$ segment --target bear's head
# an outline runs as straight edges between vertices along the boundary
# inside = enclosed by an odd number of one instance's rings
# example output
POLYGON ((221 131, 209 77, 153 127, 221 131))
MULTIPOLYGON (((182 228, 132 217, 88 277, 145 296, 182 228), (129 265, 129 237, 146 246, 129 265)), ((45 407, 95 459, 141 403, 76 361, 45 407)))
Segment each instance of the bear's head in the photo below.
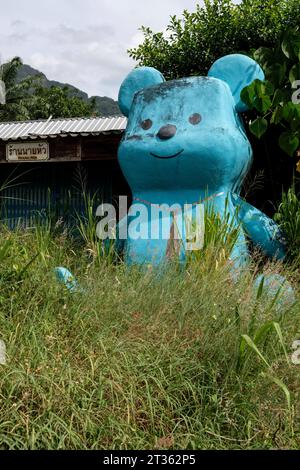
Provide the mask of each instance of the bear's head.
POLYGON ((248 108, 241 100, 240 93, 242 89, 256 79, 264 79, 264 74, 257 63, 245 55, 233 54, 219 59, 213 64, 206 77, 197 76, 169 81, 165 81, 161 73, 152 67, 142 67, 134 69, 124 80, 119 91, 119 105, 124 115, 128 117, 128 124, 119 148, 118 157, 123 172, 133 192, 138 192, 152 190, 181 191, 186 189, 195 190, 201 189, 238 191, 252 161, 252 151, 239 114, 248 108))

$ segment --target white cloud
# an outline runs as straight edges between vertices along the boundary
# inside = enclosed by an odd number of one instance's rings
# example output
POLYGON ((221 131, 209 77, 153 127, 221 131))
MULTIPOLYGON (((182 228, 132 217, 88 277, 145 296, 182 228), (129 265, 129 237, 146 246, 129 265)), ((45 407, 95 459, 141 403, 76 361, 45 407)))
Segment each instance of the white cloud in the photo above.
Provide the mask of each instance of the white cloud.
POLYGON ((2 62, 16 55, 21 56, 25 63, 37 68, 51 79, 69 83, 80 88, 90 95, 105 95, 116 99, 120 84, 125 76, 135 64, 128 56, 127 49, 135 47, 142 42, 143 36, 139 29, 141 25, 149 26, 156 31, 163 30, 168 23, 170 15, 179 15, 186 9, 193 11, 197 2, 193 0, 153 0, 149 1, 135 0, 122 1, 118 0, 66 0, 25 0, 10 0, 1 12, 0 25, 0 53, 2 62))

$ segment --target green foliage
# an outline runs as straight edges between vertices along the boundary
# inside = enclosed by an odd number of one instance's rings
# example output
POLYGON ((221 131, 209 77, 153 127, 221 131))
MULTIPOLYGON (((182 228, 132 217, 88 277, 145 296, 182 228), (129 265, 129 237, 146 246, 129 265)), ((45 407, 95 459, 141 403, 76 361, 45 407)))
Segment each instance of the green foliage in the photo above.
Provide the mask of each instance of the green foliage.
POLYGON ((88 117, 95 113, 95 102, 86 102, 76 96, 70 94, 70 91, 67 86, 63 88, 57 86, 53 86, 50 88, 46 88, 38 84, 34 84, 33 91, 29 98, 28 96, 27 103, 28 111, 31 119, 45 119, 51 116, 54 118, 58 118, 62 117, 66 118, 77 117, 88 117))
POLYGON ((300 86, 300 29, 297 27, 287 31, 274 48, 268 48, 262 47, 254 52, 254 57, 260 64, 264 70, 266 78, 265 81, 256 80, 242 91, 241 96, 243 100, 250 108, 255 110, 258 117, 251 122, 249 127, 251 132, 257 137, 261 138, 270 126, 274 135, 279 134, 278 143, 281 149, 290 156, 294 156, 300 145, 300 100, 295 89, 300 86))
POLYGON ((245 0, 238 5, 229 0, 204 0, 204 6, 197 5, 195 12, 184 11, 182 17, 171 16, 169 24, 166 29, 166 33, 160 32, 154 32, 149 28, 143 26, 141 29, 144 35, 144 42, 136 48, 128 51, 130 56, 137 61, 139 65, 152 66, 157 68, 164 74, 166 79, 170 79, 193 75, 205 75, 212 64, 217 58, 230 53, 242 52, 246 53, 261 46, 272 47, 286 28, 298 25, 300 16, 300 6, 298 0, 245 0))
POLYGON ((300 259, 300 194, 297 194, 294 184, 287 192, 283 192, 281 201, 278 207, 276 214, 274 215, 274 219, 279 225, 284 232, 287 239, 287 244, 290 255, 292 259, 295 258, 299 263, 300 259))
POLYGON ((102 116, 121 115, 120 110, 118 106, 118 103, 111 98, 107 97, 103 97, 97 96, 88 97, 87 93, 77 88, 70 84, 62 83, 58 81, 48 79, 45 74, 34 68, 24 63, 18 70, 17 81, 19 82, 26 78, 31 77, 39 80, 41 86, 48 89, 54 86, 56 87, 63 88, 67 87, 69 91, 69 95, 70 97, 74 96, 83 100, 87 104, 95 104, 95 110, 98 116, 102 116))
MULTIPOLYGON (((282 185, 290 186, 293 162, 284 163, 282 147, 289 153, 297 151, 299 135, 298 110, 287 107, 283 111, 281 103, 291 101, 292 94, 297 92, 291 88, 291 80, 298 79, 298 66, 295 53, 298 49, 298 39, 294 33, 291 43, 285 40, 281 53, 289 67, 286 71, 282 61, 274 60, 273 52, 285 32, 289 29, 295 31, 300 25, 300 4, 298 0, 244 0, 237 4, 230 0, 205 0, 204 5, 197 5, 194 12, 184 11, 181 17, 172 16, 164 32, 153 32, 150 28, 142 27, 144 41, 137 47, 128 51, 130 56, 142 65, 155 67, 163 73, 166 79, 172 79, 195 75, 206 75, 213 62, 222 56, 232 53, 242 53, 253 56, 255 50, 259 50, 255 57, 265 70, 267 77, 273 77, 263 84, 256 81, 252 88, 244 91, 245 101, 251 103, 252 111, 244 115, 247 129, 250 118, 250 140, 255 152, 253 171, 264 171, 265 178, 263 191, 250 202, 265 210, 267 201, 272 200, 268 208, 269 216, 273 213, 273 206, 280 197, 282 185), (279 145, 277 134, 282 134, 279 145), (263 63, 267 57, 268 65, 263 63), (286 82, 288 86, 278 85, 286 82), (255 136, 261 137, 260 143, 255 136), (259 55, 264 56, 262 62, 259 55), (272 115, 267 114, 272 109, 272 115), (279 128, 283 124, 285 128, 279 128)), ((300 170, 300 159, 296 168, 300 170)))
POLYGON ((267 128, 268 124, 265 118, 256 118, 255 120, 250 123, 249 127, 252 133, 258 137, 259 138, 264 134, 267 128))
POLYGON ((15 121, 33 119, 46 119, 52 116, 53 118, 88 117, 96 113, 96 100, 92 99, 86 102, 82 98, 71 93, 69 87, 52 86, 48 88, 43 85, 40 75, 30 76, 21 80, 18 79, 18 72, 22 66, 22 62, 20 58, 16 57, 9 62, 1 66, 0 71, 0 79, 5 83, 6 93, 6 104, 0 104, 0 121, 15 121))
MULTIPOLYGON (((204 240, 203 249, 192 251, 186 251, 188 265, 195 263, 204 263, 207 269, 208 265, 214 270, 227 265, 231 254, 240 233, 240 226, 236 224, 236 220, 227 210, 228 202, 226 199, 225 206, 225 214, 222 218, 219 213, 215 212, 213 205, 209 203, 204 206, 204 240)), ((197 233, 197 226, 192 224, 192 233, 197 233)))

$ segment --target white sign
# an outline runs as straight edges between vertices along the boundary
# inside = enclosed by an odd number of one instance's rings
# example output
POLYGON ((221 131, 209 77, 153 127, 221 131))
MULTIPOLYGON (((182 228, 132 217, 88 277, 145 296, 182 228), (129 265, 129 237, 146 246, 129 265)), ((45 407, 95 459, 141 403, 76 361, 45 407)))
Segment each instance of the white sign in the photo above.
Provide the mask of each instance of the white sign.
POLYGON ((6 159, 9 161, 43 161, 49 159, 49 146, 47 142, 18 142, 16 143, 10 143, 6 145, 6 159))

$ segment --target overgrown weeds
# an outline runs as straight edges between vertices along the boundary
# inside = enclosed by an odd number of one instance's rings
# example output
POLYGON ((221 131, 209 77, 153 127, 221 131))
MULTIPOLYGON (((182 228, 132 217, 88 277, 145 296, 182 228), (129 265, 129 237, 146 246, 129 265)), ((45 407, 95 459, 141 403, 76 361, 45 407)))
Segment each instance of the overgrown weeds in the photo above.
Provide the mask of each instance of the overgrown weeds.
MULTIPOLYGON (((0 339, 6 343, 7 365, 0 365, 0 449, 138 449, 171 448, 203 449, 298 448, 300 436, 300 365, 291 363, 292 343, 300 338, 299 319, 299 302, 288 307, 252 290, 256 268, 254 264, 234 282, 226 263, 220 263, 215 270, 206 256, 190 264, 184 272, 172 267, 163 276, 107 261, 104 257, 91 257, 86 247, 61 234, 39 237, 31 230, 9 231, 2 227, 0 249, 0 339), (72 295, 56 281, 52 268, 63 265, 71 270, 83 289, 72 295)), ((299 273, 281 267, 283 274, 292 281, 298 298, 299 273)), ((270 264, 269 272, 279 268, 270 264)))

